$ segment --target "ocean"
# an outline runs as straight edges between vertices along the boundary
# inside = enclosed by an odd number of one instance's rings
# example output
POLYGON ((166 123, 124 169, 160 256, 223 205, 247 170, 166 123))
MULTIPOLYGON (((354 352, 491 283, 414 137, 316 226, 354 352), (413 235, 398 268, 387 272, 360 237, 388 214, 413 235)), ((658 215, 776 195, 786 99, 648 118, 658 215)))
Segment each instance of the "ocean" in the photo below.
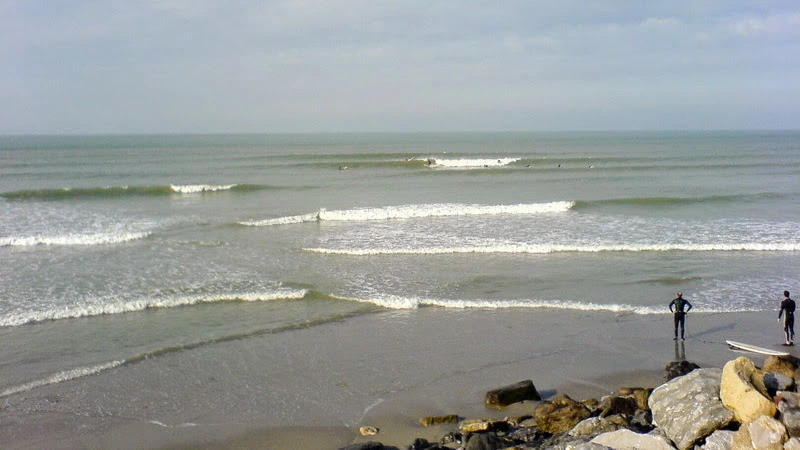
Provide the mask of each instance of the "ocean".
POLYGON ((431 307, 461 312, 474 309, 553 309, 642 315, 663 314, 678 289, 694 306, 694 313, 777 312, 783 290, 800 291, 800 131, 677 131, 673 132, 632 132, 190 135, 136 136, 0 136, 0 256, 0 399, 34 394, 37 390, 159 359, 178 352, 212 352, 229 342, 283 336, 295 329, 393 311, 400 313, 431 307))

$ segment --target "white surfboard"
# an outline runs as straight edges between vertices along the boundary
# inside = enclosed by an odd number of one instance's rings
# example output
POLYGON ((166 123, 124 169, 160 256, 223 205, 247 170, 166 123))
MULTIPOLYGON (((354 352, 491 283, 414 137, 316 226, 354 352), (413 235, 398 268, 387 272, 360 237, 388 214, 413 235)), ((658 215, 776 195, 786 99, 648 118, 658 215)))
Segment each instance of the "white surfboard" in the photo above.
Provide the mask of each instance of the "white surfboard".
POLYGON ((738 342, 729 340, 725 341, 732 349, 736 350, 740 350, 773 356, 788 356, 791 354, 788 352, 775 350, 771 349, 738 342))

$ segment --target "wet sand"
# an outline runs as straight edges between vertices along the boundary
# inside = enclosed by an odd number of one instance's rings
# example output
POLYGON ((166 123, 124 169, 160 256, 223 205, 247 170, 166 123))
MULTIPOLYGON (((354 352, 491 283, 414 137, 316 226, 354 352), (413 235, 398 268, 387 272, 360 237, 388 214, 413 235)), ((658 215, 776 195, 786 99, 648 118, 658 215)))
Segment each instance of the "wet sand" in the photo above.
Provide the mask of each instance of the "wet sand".
MULTIPOLYGON (((625 386, 655 387, 663 382, 664 368, 671 360, 686 359, 705 367, 718 367, 742 354, 729 350, 724 341, 730 339, 779 349, 783 332, 772 313, 688 314, 686 341, 673 341, 671 315, 639 315, 541 309, 455 310, 425 308, 413 311, 388 311, 297 330, 287 334, 225 343, 212 349, 192 350, 7 398, 0 434, 9 448, 284 448, 336 449, 354 442, 377 441, 405 449, 417 436, 433 441, 457 427, 449 424, 425 429, 418 424, 419 417, 456 414, 463 418, 506 417, 529 404, 495 412, 482 406, 486 391, 530 378, 544 399, 563 393, 576 399, 597 398, 625 386), (170 394, 168 405, 175 409, 174 422, 167 424, 119 414, 125 403, 146 395, 130 386, 130 380, 148 380, 170 394), (214 358, 222 364, 206 368, 208 380, 218 380, 213 390, 207 387, 185 392, 169 386, 168 380, 157 381, 167 365, 179 373, 183 367, 214 358), (254 357, 242 370, 250 370, 261 385, 256 392, 251 384, 231 386, 220 382, 244 349, 254 357), (209 411, 193 411, 193 400, 205 396, 218 395, 219 407, 209 411), (69 409, 72 401, 92 399, 97 415, 69 409), (375 437, 358 436, 359 426, 375 426, 381 431, 375 437), (49 398, 63 403, 55 414, 52 408, 36 408, 49 398)), ((164 408, 154 395, 144 399, 156 410, 164 408)), ((760 355, 748 354, 758 366, 764 361, 760 355)))

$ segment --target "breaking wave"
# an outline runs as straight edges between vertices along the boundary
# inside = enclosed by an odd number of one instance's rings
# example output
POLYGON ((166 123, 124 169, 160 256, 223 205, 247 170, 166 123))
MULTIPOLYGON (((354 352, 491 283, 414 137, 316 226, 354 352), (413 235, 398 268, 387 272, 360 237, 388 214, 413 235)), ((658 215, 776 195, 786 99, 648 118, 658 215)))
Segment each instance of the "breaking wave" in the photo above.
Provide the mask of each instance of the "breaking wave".
POLYGON ((580 253, 619 252, 648 252, 693 251, 701 252, 716 251, 774 251, 787 252, 800 251, 800 243, 796 242, 789 243, 736 243, 704 244, 662 244, 592 245, 516 244, 452 247, 398 248, 333 249, 329 248, 304 248, 303 250, 315 253, 356 256, 379 255, 426 254, 432 255, 439 254, 474 253, 516 253, 543 254, 569 252, 580 253))
POLYGON ((402 205, 371 208, 357 208, 345 210, 334 210, 330 211, 322 209, 315 213, 252 221, 237 222, 242 225, 255 226, 270 226, 322 221, 370 221, 435 217, 479 215, 494 215, 509 214, 514 215, 567 212, 574 206, 574 202, 564 201, 528 204, 500 205, 460 204, 455 203, 402 205))
POLYGON ((106 232, 104 233, 95 233, 85 234, 77 233, 49 236, 20 236, 0 237, 0 247, 51 245, 57 246, 100 245, 117 244, 146 238, 152 234, 149 232, 106 232))
POLYGON ((452 159, 454 158, 429 158, 428 161, 430 167, 471 169, 476 168, 501 167, 510 165, 520 160, 520 158, 494 158, 490 159, 486 158, 482 159, 466 158, 452 159))
POLYGON ((105 198, 136 196, 167 196, 177 194, 191 194, 210 193, 227 191, 238 192, 251 191, 268 188, 263 186, 248 184, 229 184, 221 185, 199 184, 172 184, 168 185, 140 186, 111 186, 101 187, 24 190, 2 193, 0 196, 10 200, 59 200, 105 198))
POLYGON ((149 298, 124 302, 112 302, 93 304, 81 304, 77 303, 67 308, 58 308, 42 311, 27 311, 5 316, 0 319, 0 327, 17 326, 55 320, 68 319, 133 312, 156 308, 170 308, 208 303, 237 301, 242 302, 248 302, 303 299, 309 292, 303 289, 278 289, 274 291, 260 292, 242 292, 222 294, 218 293, 207 294, 165 296, 161 298, 149 298))
MULTIPOLYGON (((437 307, 455 309, 510 309, 514 308, 545 309, 598 312, 606 312, 618 314, 663 315, 665 306, 661 304, 650 306, 638 306, 627 304, 604 304, 588 301, 519 299, 515 300, 452 299, 418 298, 387 295, 378 298, 356 299, 352 298, 348 300, 374 304, 384 308, 393 309, 417 309, 423 307, 437 307)), ((760 312, 762 308, 734 307, 728 304, 718 307, 709 307, 697 306, 691 310, 693 314, 702 313, 760 312)))

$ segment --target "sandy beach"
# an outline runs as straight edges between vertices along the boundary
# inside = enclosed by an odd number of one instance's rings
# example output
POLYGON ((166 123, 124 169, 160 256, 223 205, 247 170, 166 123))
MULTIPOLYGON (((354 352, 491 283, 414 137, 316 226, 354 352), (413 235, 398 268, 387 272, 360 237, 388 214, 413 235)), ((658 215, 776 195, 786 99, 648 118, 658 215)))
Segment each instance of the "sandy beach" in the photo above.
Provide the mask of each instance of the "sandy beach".
MULTIPOLYGON (((416 436, 436 440, 455 426, 420 427, 419 417, 454 414, 464 418, 509 416, 514 410, 493 411, 482 406, 486 391, 530 378, 544 399, 563 392, 576 399, 599 397, 625 386, 655 387, 662 382, 666 363, 683 358, 705 367, 720 367, 738 355, 725 345, 726 338, 779 349, 782 331, 773 316, 764 313, 688 314, 686 342, 673 342, 671 316, 558 311, 545 309, 459 310, 424 308, 412 311, 386 311, 283 333, 221 343, 213 348, 194 349, 162 356, 176 374, 197 369, 198 361, 210 361, 203 374, 206 384, 179 390, 180 376, 155 380, 148 361, 7 397, 4 402, 6 420, 0 430, 7 448, 291 448, 332 449, 368 439, 405 448, 416 436), (125 404, 146 401, 156 412, 170 404, 169 421, 126 418, 125 404), (239 379, 253 381, 235 386, 223 383, 226 371, 270 366, 270 371, 240 375, 239 379), (219 406, 212 411, 193 409, 195 399, 211 395, 219 406), (375 426, 381 431, 375 437, 358 436, 359 426, 375 426), (84 404, 89 396, 96 408, 91 412, 70 409, 71 403, 84 404), (245 364, 240 355, 260 359, 257 364, 245 364)), ((757 365, 764 361, 759 355, 750 355, 757 365)))

